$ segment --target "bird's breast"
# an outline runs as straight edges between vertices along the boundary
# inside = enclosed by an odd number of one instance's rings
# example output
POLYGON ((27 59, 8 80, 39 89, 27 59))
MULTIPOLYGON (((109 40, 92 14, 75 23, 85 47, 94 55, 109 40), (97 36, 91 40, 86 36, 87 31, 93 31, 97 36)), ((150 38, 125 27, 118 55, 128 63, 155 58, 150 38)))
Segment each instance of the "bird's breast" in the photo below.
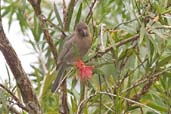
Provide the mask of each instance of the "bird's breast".
POLYGON ((82 38, 76 41, 79 41, 77 43, 77 47, 79 50, 80 56, 82 57, 86 54, 88 50, 91 46, 92 40, 91 42, 91 38, 87 37, 83 38, 82 38))

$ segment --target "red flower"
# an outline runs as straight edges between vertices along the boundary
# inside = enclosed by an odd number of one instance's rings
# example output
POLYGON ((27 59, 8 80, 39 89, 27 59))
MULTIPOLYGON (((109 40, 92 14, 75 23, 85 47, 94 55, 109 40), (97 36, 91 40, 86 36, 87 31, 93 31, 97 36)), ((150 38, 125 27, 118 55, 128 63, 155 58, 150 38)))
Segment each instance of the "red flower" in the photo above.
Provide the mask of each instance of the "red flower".
POLYGON ((78 59, 76 62, 76 66, 78 69, 84 67, 85 65, 85 64, 82 60, 78 59))
POLYGON ((85 64, 82 60, 78 60, 77 59, 76 66, 78 70, 78 75, 81 80, 87 80, 91 78, 92 76, 93 71, 92 71, 94 67, 92 66, 86 66, 85 64))

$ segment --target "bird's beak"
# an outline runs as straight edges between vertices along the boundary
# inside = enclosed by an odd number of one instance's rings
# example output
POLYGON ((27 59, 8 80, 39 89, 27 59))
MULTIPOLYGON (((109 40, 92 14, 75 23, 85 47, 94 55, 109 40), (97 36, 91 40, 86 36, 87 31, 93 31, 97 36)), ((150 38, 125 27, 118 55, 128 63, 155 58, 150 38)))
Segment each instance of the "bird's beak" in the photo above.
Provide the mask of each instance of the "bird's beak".
POLYGON ((82 36, 84 37, 88 35, 87 30, 83 29, 82 29, 81 33, 82 31, 82 36))

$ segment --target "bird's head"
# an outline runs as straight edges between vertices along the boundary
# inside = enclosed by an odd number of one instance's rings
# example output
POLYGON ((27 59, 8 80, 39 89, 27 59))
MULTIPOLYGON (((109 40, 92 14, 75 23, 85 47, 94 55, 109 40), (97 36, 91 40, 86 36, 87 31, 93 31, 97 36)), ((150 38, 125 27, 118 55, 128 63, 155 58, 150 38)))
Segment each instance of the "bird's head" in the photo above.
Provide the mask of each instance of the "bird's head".
POLYGON ((77 34, 82 37, 86 37, 89 36, 89 32, 87 24, 85 22, 81 22, 77 24, 76 29, 77 34))

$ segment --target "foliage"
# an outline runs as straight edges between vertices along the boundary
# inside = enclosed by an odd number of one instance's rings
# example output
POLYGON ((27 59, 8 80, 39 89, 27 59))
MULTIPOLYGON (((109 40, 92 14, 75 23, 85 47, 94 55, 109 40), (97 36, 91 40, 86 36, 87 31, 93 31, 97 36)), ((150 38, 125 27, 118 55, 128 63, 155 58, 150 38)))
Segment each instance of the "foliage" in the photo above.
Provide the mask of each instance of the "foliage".
MULTIPOLYGON (((66 28, 64 28, 65 15, 63 15, 63 10, 64 4, 59 3, 53 4, 48 1, 42 0, 41 9, 42 7, 42 12, 48 20, 47 29, 53 38, 54 42, 58 51, 63 43, 61 39, 62 34, 59 28, 67 34, 69 34, 74 31, 75 25, 80 21, 84 20, 88 23, 93 39, 93 43, 89 53, 85 56, 84 61, 88 64, 94 66, 94 71, 92 79, 85 83, 86 87, 83 89, 74 67, 68 73, 67 82, 68 104, 70 114, 76 114, 80 109, 86 114, 124 114, 129 113, 133 114, 142 113, 150 114, 161 113, 171 113, 171 76, 171 60, 170 62, 171 54, 171 2, 168 0, 99 0, 78 0, 74 5, 73 3, 68 6, 70 12, 67 19, 68 19, 66 28), (81 97, 84 92, 84 100, 81 101, 81 97), (57 25, 52 26, 52 22, 57 25), (127 39, 131 39, 128 42, 127 39)), ((24 35, 29 36, 25 40, 27 44, 31 45, 34 53, 38 54, 37 63, 35 64, 31 64, 33 71, 30 76, 34 85, 36 85, 35 90, 44 113, 51 114, 55 114, 59 109, 59 101, 58 94, 52 94, 50 90, 52 82, 55 78, 56 74, 55 67, 55 62, 45 38, 39 21, 35 15, 33 9, 29 3, 23 0, 3 0, 4 4, 2 7, 2 14, 3 18, 7 17, 9 22, 9 28, 14 20, 18 20, 21 31, 24 35), (31 30, 31 34, 27 33, 31 30), (33 35, 33 39, 29 38, 33 35)), ((4 94, 0 92, 0 102, 7 102, 4 94)), ((7 107, 0 107, 5 111, 7 107)), ((75 0, 71 0, 72 3, 75 0)))

